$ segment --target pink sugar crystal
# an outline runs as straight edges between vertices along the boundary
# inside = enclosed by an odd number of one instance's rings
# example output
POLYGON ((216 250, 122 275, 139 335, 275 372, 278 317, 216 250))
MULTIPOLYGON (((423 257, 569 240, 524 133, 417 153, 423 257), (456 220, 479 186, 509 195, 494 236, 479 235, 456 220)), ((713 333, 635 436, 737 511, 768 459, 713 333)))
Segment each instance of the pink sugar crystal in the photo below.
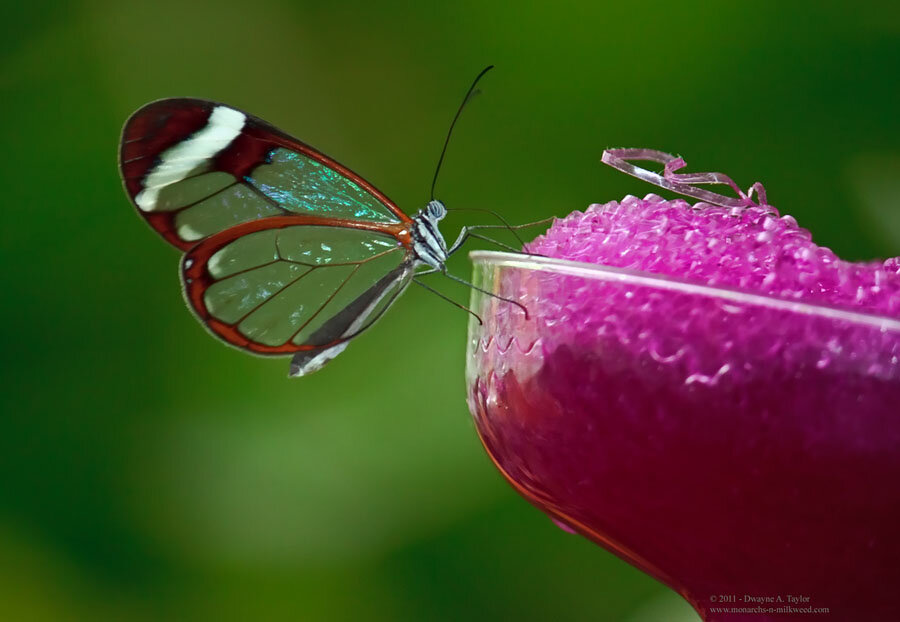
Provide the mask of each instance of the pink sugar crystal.
POLYGON ((527 246, 527 251, 545 256, 637 270, 688 279, 704 284, 738 288, 779 297, 846 307, 859 311, 896 316, 900 315, 900 257, 881 262, 853 263, 838 259, 831 250, 815 244, 809 231, 799 227, 792 216, 780 216, 772 206, 737 208, 727 208, 700 203, 693 206, 681 199, 667 201, 652 193, 643 199, 629 196, 619 202, 592 205, 583 212, 576 211, 555 222, 550 229, 527 246))

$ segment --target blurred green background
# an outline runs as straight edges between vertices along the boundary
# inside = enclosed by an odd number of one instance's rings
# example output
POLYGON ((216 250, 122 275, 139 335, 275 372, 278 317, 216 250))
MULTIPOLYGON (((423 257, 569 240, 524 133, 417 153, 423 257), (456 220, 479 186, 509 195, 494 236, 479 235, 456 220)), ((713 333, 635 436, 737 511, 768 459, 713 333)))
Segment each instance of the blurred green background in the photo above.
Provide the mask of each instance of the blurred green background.
MULTIPOLYGON (((411 213, 423 204, 446 128, 468 84, 485 64, 497 64, 459 124, 437 191, 448 206, 492 208, 521 223, 654 189, 599 164, 605 146, 650 147, 681 153, 693 170, 723 170, 745 187, 762 180, 773 203, 812 230, 817 241, 854 260, 900 254, 900 14, 887 3, 701 3, 281 2, 36 2, 4 6, 0 56, 3 205, 2 268, 3 379, 0 424, 0 617, 4 620, 693 620, 690 609, 662 586, 587 541, 564 533, 512 491, 490 464, 476 437, 464 400, 465 313, 414 287, 378 325, 319 374, 289 381, 286 360, 253 358, 212 340, 183 306, 176 270, 178 254, 138 219, 120 186, 115 159, 120 126, 132 111, 149 100, 183 94, 229 102, 282 127, 359 172, 411 213)), ((462 301, 469 295, 454 284, 434 282, 462 301)), ((451 262, 456 274, 470 273, 462 253, 451 262)), ((444 231, 452 239, 463 218, 451 216, 444 231)))

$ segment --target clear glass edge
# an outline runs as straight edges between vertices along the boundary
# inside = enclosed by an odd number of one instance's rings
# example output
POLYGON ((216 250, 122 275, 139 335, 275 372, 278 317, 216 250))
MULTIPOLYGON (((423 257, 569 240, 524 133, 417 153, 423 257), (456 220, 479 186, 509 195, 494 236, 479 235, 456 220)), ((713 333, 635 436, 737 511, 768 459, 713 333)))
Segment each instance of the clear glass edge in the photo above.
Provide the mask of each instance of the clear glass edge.
POLYGON ((900 332, 900 319, 850 310, 845 308, 792 300, 738 289, 706 285, 665 275, 654 274, 630 269, 532 255, 479 250, 468 253, 474 264, 485 264, 604 280, 629 283, 661 289, 720 298, 726 300, 763 306, 775 309, 817 316, 865 325, 884 331, 900 332))

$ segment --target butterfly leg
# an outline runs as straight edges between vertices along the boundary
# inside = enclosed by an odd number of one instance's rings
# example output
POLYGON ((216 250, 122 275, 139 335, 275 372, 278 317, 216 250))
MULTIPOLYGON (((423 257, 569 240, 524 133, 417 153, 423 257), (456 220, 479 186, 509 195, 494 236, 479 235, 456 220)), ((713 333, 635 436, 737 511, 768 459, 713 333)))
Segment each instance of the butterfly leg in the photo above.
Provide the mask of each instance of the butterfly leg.
POLYGON ((484 229, 500 229, 511 230, 515 235, 515 230, 547 223, 553 221, 556 217, 551 217, 537 221, 512 226, 506 225, 476 225, 464 226, 461 230, 457 238, 448 250, 448 255, 452 254, 460 248, 465 242, 470 237, 483 240, 492 243, 505 249, 520 253, 521 251, 510 246, 478 234, 473 233, 473 231, 484 229))
POLYGON ((449 278, 465 285, 489 296, 517 306, 522 309, 526 319, 528 319, 528 312, 526 307, 517 301, 503 297, 481 288, 469 282, 446 271, 446 269, 442 271, 432 268, 417 273, 414 281, 424 288, 435 293, 448 301, 472 314, 482 323, 480 318, 474 312, 433 289, 422 282, 418 281, 418 277, 426 275, 440 272, 449 278))
POLYGON ((507 250, 514 252, 521 252, 510 246, 472 232, 481 228, 494 228, 493 226, 485 225, 477 226, 466 226, 462 228, 458 237, 447 251, 447 256, 451 255, 461 248, 464 243, 470 238, 475 238, 487 241, 507 250))
POLYGON ((497 299, 519 307, 523 311, 526 320, 529 319, 527 308, 522 304, 517 301, 501 296, 477 286, 467 281, 448 272, 444 271, 443 274, 451 279, 456 281, 484 294, 497 299))
POLYGON ((482 240, 495 245, 506 250, 517 253, 523 252, 511 246, 483 235, 478 234, 469 232, 468 238, 472 238, 482 240))
POLYGON ((413 281, 428 291, 447 301, 470 314, 478 321, 479 325, 484 325, 481 317, 469 308, 457 302, 421 281, 414 277, 413 281))
POLYGON ((494 228, 503 228, 509 230, 517 240, 520 245, 524 246, 525 243, 518 234, 516 230, 517 229, 523 228, 523 226, 513 226, 500 214, 494 210, 479 208, 447 208, 447 211, 459 211, 480 212, 490 214, 500 221, 503 225, 495 225, 494 228))

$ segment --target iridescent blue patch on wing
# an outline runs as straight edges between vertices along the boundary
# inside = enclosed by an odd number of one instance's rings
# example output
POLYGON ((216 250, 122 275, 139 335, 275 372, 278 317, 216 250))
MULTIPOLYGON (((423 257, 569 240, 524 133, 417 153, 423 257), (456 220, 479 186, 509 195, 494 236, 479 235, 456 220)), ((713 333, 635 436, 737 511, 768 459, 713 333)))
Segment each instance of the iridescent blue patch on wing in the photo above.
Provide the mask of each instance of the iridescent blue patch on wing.
POLYGON ((269 163, 258 166, 245 180, 282 207, 293 212, 338 218, 389 223, 399 222, 396 216, 374 196, 351 180, 325 165, 305 155, 282 148, 272 151, 268 159, 269 163))

